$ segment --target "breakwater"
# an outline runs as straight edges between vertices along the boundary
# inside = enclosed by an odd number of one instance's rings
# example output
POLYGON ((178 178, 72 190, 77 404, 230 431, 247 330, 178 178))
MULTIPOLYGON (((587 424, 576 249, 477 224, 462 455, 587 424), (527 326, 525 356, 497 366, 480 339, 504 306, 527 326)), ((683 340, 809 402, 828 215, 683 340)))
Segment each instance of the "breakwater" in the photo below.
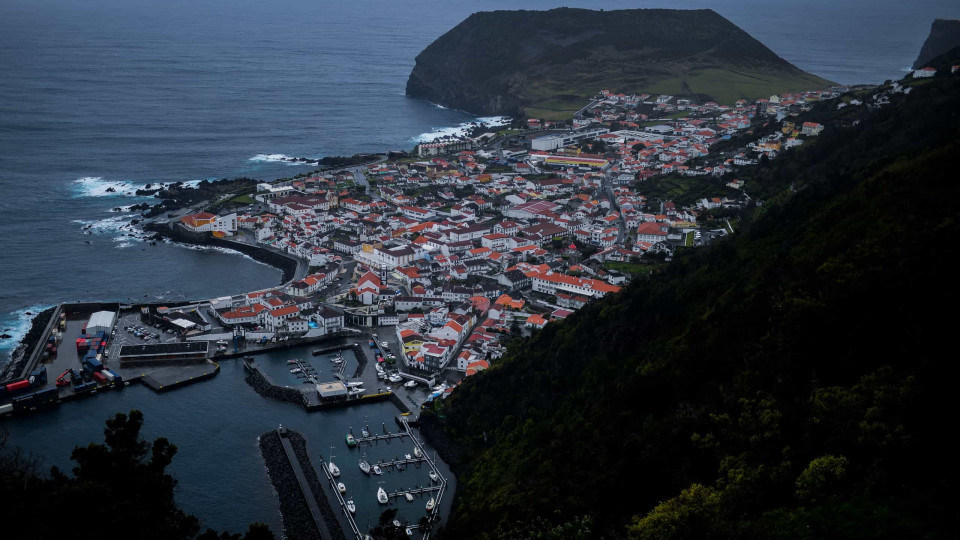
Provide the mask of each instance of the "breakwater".
POLYGON ((244 254, 259 262, 275 267, 282 271, 281 284, 287 283, 306 274, 308 267, 306 261, 282 253, 265 247, 242 243, 214 237, 209 233, 193 233, 176 224, 168 224, 153 222, 143 224, 143 230, 157 234, 160 237, 187 244, 202 246, 218 247, 233 250, 244 254))
POLYGON ((245 360, 244 367, 247 374, 246 379, 247 383, 253 388, 255 392, 263 397, 280 401, 306 405, 303 393, 296 389, 288 387, 276 385, 258 368, 245 360))
POLYGON ((304 437, 295 431, 286 430, 286 436, 295 456, 288 456, 277 430, 272 430, 259 436, 259 447, 271 481, 277 494, 283 521, 284 534, 289 538, 312 540, 329 539, 346 540, 335 516, 323 494, 321 484, 309 458, 304 437), (299 489, 300 480, 295 469, 297 464, 309 490, 299 489), (314 517, 314 510, 319 510, 322 519, 318 520, 314 517), (313 497, 311 502, 305 497, 313 497), (290 457, 294 458, 296 464, 291 461, 290 457))
POLYGON ((11 360, 4 368, 0 376, 0 381, 18 376, 28 364, 41 339, 49 329, 47 329, 58 307, 52 307, 42 311, 33 318, 30 330, 25 334, 20 343, 14 351, 11 360))

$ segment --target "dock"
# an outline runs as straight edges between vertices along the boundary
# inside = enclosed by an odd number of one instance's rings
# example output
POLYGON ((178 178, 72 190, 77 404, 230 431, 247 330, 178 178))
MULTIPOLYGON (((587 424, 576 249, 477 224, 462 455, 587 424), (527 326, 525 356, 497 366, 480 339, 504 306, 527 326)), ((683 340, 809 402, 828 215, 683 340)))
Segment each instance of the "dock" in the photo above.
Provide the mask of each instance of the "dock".
MULTIPOLYGON (((137 377, 144 385, 159 393, 167 391, 212 377, 218 373, 220 369, 219 365, 212 361, 197 364, 168 366, 157 368, 147 368, 137 377)), ((126 369, 120 372, 126 374, 126 369)))
MULTIPOLYGON (((425 462, 433 473, 437 476, 437 480, 429 486, 420 486, 408 489, 403 489, 387 493, 388 500, 392 503, 405 498, 407 494, 418 497, 428 494, 436 493, 434 507, 427 515, 430 522, 438 522, 440 518, 440 504, 447 487, 447 481, 427 453, 422 444, 413 433, 406 417, 401 417, 398 421, 404 431, 393 433, 386 432, 385 423, 383 427, 384 434, 365 437, 356 437, 358 442, 374 442, 408 437, 419 450, 420 456, 407 459, 397 459, 386 462, 380 461, 375 464, 383 468, 391 468, 399 466, 415 465, 419 468, 425 462)), ((342 515, 338 516, 342 521, 346 521, 347 525, 344 529, 345 534, 349 539, 351 532, 356 540, 365 540, 368 536, 358 527, 355 517, 346 509, 346 501, 337 488, 337 480, 331 475, 325 462, 321 462, 321 468, 329 482, 324 487, 324 491, 329 491, 328 496, 335 499, 330 503, 335 509, 338 505, 342 515)), ((420 531, 420 526, 414 522, 404 526, 409 529, 420 531)), ((421 534, 424 540, 430 540, 431 532, 429 528, 421 534)))
POLYGON ((388 493, 388 498, 392 499, 405 496, 408 493, 415 496, 441 490, 445 487, 442 485, 434 485, 436 486, 423 487, 413 488, 415 489, 404 490, 388 493))

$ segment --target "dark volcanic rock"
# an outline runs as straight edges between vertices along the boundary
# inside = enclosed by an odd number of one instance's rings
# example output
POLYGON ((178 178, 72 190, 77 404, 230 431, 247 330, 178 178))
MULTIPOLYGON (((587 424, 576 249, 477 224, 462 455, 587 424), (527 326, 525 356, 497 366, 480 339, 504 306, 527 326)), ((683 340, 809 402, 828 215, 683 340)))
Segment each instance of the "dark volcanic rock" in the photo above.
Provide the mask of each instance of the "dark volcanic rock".
POLYGON ((930 33, 922 47, 918 57, 913 65, 913 69, 925 67, 932 60, 940 55, 949 51, 955 47, 960 46, 960 20, 935 19, 931 27, 930 33))

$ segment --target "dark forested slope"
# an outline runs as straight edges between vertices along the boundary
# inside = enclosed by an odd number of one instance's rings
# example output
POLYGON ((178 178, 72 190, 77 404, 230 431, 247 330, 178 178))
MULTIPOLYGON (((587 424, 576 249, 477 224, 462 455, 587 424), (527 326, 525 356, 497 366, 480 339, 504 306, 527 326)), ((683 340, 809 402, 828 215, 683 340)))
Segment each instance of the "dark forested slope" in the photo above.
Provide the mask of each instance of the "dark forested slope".
POLYGON ((947 537, 954 535, 957 465, 945 440, 954 411, 952 353, 958 290, 952 265, 958 256, 957 157, 960 153, 960 77, 943 77, 918 87, 849 128, 828 128, 819 140, 782 158, 762 177, 783 187, 782 194, 756 209, 735 236, 706 249, 681 255, 667 270, 589 306, 515 347, 498 365, 464 383, 436 414, 424 413, 427 430, 440 427, 459 450, 457 506, 446 531, 448 538, 499 537, 769 538, 947 537))

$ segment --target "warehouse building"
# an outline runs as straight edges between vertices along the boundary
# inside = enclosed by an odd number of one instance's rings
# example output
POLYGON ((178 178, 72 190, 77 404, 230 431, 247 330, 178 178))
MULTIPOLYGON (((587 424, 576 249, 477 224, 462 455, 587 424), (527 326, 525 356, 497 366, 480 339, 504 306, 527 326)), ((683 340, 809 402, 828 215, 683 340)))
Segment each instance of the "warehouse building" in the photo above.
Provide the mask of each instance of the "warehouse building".
POLYGON ((122 366, 145 365, 154 365, 188 363, 201 361, 207 358, 209 342, 203 341, 196 341, 194 342, 150 344, 140 345, 125 345, 121 347, 119 357, 122 366))

